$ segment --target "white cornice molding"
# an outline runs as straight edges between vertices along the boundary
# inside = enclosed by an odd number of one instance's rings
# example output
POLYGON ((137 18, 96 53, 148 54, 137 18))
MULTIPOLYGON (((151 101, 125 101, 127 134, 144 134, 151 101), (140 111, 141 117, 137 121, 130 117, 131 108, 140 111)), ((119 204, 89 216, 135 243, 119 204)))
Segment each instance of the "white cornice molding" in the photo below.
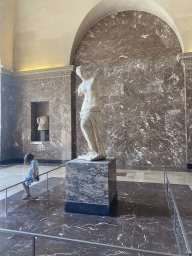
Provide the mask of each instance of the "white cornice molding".
POLYGON ((41 69, 35 70, 23 71, 17 72, 13 72, 13 76, 19 79, 39 79, 46 78, 59 77, 70 76, 73 71, 75 71, 75 66, 71 65, 70 66, 66 66, 53 68, 41 69))
POLYGON ((187 52, 189 53, 182 53, 178 54, 176 58, 179 63, 181 63, 181 64, 185 69, 186 70, 192 70, 192 52, 187 52))
POLYGON ((76 67, 72 65, 68 66, 66 66, 54 68, 42 69, 25 71, 15 72, 8 70, 2 67, 0 67, 0 75, 3 74, 4 74, 20 79, 39 79, 46 78, 59 77, 70 76, 73 71, 75 71, 76 67))

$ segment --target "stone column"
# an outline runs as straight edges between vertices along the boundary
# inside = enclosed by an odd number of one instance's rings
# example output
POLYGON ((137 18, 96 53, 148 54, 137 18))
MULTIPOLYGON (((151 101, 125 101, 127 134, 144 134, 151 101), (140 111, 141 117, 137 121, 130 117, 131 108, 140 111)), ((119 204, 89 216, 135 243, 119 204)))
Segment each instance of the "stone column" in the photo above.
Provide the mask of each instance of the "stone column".
POLYGON ((0 63, 0 159, 1 163, 3 163, 8 160, 12 159, 12 117, 13 111, 12 90, 13 72, 7 70, 3 68, 0 63))
POLYGON ((177 55, 177 59, 179 63, 183 66, 184 76, 185 96, 186 101, 185 102, 185 117, 186 137, 186 146, 187 150, 186 159, 187 167, 188 169, 192 169, 192 52, 188 52, 190 53, 181 53, 177 55))

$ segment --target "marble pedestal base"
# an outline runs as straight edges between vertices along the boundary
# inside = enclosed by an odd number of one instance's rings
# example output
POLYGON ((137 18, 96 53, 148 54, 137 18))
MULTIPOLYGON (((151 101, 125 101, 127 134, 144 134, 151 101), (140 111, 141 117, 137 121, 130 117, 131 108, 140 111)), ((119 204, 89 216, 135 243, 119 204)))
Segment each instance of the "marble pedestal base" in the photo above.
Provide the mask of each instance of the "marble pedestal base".
POLYGON ((116 158, 106 158, 108 159, 97 161, 88 161, 77 159, 72 160, 66 163, 66 173, 65 196, 65 210, 66 212, 87 214, 105 216, 109 216, 112 212, 116 205, 117 198, 116 185, 116 158))
POLYGON ((40 130, 40 141, 48 141, 49 139, 49 131, 47 130, 40 130))

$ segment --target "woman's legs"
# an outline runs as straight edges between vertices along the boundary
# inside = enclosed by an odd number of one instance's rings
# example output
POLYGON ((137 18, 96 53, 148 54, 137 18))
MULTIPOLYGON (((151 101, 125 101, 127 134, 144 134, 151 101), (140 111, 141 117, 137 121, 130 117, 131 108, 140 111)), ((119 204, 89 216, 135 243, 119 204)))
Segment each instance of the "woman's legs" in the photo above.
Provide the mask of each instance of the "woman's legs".
POLYGON ((28 198, 29 196, 30 198, 29 186, 26 186, 25 183, 22 183, 24 190, 28 198))

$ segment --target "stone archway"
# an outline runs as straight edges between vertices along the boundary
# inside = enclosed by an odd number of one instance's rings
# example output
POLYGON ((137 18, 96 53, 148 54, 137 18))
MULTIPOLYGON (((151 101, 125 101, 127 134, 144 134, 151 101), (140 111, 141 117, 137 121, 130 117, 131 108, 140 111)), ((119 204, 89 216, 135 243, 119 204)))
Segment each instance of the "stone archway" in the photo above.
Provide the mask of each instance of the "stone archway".
MULTIPOLYGON (((100 120, 101 133, 108 156, 116 156, 118 164, 133 166, 171 166, 184 167, 186 151, 185 140, 184 80, 182 67, 178 65, 175 58, 178 53, 182 51, 178 38, 173 31, 163 20, 152 14, 140 11, 127 11, 111 14, 100 20, 90 28, 79 43, 73 61, 74 66, 84 65, 90 73, 96 76, 100 83, 100 93, 101 103, 103 111, 100 120)), ((81 106, 81 99, 77 98, 77 151, 78 155, 86 152, 87 146, 80 131, 78 114, 81 106)))
POLYGON ((173 30, 177 36, 179 40, 182 50, 183 53, 184 51, 184 47, 182 39, 178 29, 173 20, 167 12, 158 4, 152 0, 135 0, 131 1, 123 0, 116 0, 110 1, 106 0, 102 0, 91 9, 82 21, 77 31, 73 44, 71 51, 70 62, 70 64, 72 64, 74 56, 77 46, 81 39, 83 35, 87 32, 89 28, 99 21, 99 20, 104 18, 104 17, 116 12, 127 11, 135 10, 138 11, 142 11, 153 14, 154 15, 158 17, 167 23, 173 30))

